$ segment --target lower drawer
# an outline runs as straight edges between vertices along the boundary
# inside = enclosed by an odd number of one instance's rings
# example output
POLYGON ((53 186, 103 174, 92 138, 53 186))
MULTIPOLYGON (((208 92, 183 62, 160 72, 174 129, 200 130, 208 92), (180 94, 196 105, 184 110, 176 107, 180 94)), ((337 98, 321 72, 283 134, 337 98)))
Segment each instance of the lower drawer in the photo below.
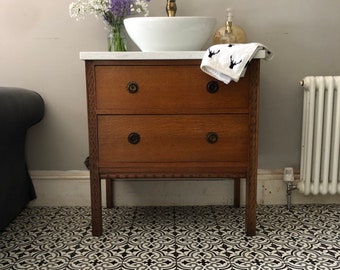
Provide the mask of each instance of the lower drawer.
POLYGON ((227 114, 225 115, 115 115, 102 115, 98 116, 99 161, 99 167, 114 167, 114 163, 131 162, 196 162, 247 161, 248 157, 248 144, 249 140, 248 121, 248 114, 227 114))

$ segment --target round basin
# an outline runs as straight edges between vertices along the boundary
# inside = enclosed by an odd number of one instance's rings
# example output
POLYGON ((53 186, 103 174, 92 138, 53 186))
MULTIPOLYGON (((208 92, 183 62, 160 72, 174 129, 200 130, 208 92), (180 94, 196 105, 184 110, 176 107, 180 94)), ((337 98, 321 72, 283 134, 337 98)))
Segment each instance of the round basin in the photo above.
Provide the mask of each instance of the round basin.
POLYGON ((148 52, 155 51, 196 51, 201 50, 204 45, 212 35, 216 21, 216 19, 212 17, 196 16, 185 16, 181 17, 137 17, 127 18, 123 21, 128 34, 130 37, 142 51, 148 52))

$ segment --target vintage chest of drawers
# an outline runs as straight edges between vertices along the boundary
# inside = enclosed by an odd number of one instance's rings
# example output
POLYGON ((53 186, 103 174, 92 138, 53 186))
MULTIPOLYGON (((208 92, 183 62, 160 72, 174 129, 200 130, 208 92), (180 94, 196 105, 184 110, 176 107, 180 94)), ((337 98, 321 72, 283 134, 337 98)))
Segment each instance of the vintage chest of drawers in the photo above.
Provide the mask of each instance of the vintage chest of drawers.
POLYGON ((201 51, 193 55, 183 53, 176 57, 169 52, 156 54, 150 53, 106 53, 104 58, 101 54, 82 53, 81 57, 86 63, 86 72, 90 155, 89 162, 91 184, 92 234, 98 236, 102 234, 102 222, 101 179, 106 179, 108 205, 112 206, 112 179, 143 178, 233 178, 238 182, 236 194, 239 190, 239 178, 246 178, 246 235, 256 235, 257 147, 259 78, 260 62, 257 58, 251 62, 245 76, 237 83, 224 84, 203 73, 199 68, 201 51))

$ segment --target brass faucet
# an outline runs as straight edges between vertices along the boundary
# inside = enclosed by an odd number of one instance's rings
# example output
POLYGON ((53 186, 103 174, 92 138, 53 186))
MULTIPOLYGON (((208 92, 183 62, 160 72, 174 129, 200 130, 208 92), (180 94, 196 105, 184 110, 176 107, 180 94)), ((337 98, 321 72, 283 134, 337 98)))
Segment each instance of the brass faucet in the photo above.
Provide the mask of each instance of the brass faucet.
POLYGON ((176 0, 167 0, 166 9, 166 10, 168 17, 174 17, 176 13, 177 9, 176 0))

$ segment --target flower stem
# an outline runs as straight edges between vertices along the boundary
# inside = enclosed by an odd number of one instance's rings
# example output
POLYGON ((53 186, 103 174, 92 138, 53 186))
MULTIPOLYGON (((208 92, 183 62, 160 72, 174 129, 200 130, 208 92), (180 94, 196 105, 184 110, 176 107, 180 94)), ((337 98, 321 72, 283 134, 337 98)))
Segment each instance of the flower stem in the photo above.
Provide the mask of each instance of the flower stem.
POLYGON ((125 37, 122 34, 122 25, 120 24, 115 24, 111 26, 111 27, 108 40, 108 51, 126 51, 125 37))

